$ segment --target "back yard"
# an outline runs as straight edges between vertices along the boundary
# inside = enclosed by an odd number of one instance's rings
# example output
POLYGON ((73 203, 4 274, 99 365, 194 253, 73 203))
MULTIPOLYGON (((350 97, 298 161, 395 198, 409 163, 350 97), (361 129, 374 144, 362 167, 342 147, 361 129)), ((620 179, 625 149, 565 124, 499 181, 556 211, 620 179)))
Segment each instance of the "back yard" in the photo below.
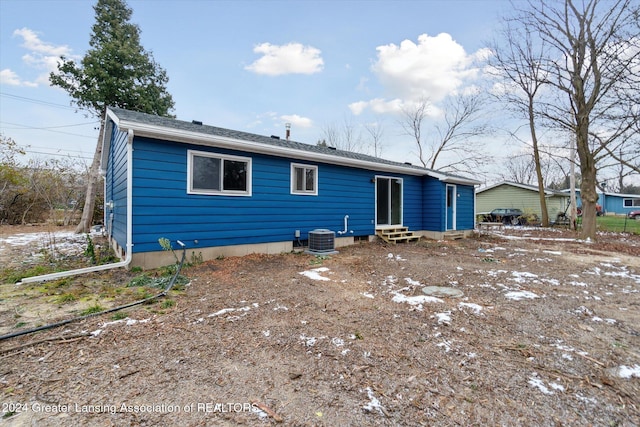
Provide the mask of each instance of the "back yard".
MULTIPOLYGON (((105 426, 140 425, 243 425, 348 426, 379 425, 473 426, 496 425, 640 426, 640 236, 603 232, 597 242, 577 241, 572 231, 506 227, 487 231, 471 239, 394 245, 363 243, 339 249, 339 254, 323 257, 294 253, 226 258, 203 263, 195 260, 182 270, 186 282, 157 301, 109 314, 92 317, 60 327, 0 341, 0 402, 3 414, 1 425, 105 426), (425 295, 424 287, 452 288, 462 296, 425 295)), ((0 229, 0 256, 6 269, 0 291, 0 336, 155 294, 154 280, 135 282, 142 277, 154 279, 165 272, 114 271, 87 275, 49 283, 16 285, 8 282, 14 265, 32 269, 31 255, 39 253, 37 239, 22 246, 14 244, 7 229, 0 229)), ((75 236, 47 237, 48 252, 57 245, 75 236)), ((77 244, 65 257, 81 257, 86 248, 77 244)))

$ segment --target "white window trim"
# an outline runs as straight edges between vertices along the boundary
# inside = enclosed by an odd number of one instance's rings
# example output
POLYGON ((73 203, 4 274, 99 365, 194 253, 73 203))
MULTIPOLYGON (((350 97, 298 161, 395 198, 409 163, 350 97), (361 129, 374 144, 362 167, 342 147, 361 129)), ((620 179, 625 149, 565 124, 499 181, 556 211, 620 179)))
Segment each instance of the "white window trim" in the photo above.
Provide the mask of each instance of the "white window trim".
POLYGON ((318 196, 318 166, 314 165, 294 163, 291 163, 290 174, 290 193, 293 195, 301 195, 318 196), (313 169, 314 171, 314 191, 300 190, 295 190, 295 172, 296 168, 313 169))
POLYGON ((626 208, 632 209, 635 208, 640 207, 640 203, 639 199, 635 198, 627 198, 623 199, 623 207, 626 208), (627 203, 628 202, 631 204, 627 205, 627 203), (638 203, 637 205, 635 204, 638 203))
MULTIPOLYGON (((247 197, 252 195, 252 159, 248 157, 235 156, 216 153, 192 150, 187 150, 187 194, 212 195, 235 196, 242 196, 247 197), (207 157, 220 159, 223 166, 224 160, 244 162, 247 164, 247 175, 246 179, 247 185, 246 191, 226 190, 221 190, 217 191, 213 190, 208 190, 192 189, 193 158, 195 156, 207 157)), ((221 185, 222 183, 223 177, 221 177, 221 185)), ((223 167, 221 169, 221 174, 223 171, 223 167)))

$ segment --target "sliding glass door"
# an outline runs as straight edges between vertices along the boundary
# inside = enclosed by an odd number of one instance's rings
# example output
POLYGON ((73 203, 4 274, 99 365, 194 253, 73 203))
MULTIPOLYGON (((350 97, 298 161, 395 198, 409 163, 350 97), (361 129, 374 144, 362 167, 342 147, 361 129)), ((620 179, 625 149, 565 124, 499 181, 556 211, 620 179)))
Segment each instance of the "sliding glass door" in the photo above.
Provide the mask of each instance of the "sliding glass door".
POLYGON ((402 225, 402 179, 383 177, 376 177, 376 226, 402 225))

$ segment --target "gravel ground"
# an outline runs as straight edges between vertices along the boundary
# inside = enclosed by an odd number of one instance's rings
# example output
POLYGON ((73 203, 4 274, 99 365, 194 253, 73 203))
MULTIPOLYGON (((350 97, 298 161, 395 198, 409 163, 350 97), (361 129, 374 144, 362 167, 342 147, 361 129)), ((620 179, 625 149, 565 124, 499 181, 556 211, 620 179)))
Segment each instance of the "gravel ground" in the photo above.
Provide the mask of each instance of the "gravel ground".
MULTIPOLYGON (((230 257, 189 266, 182 271, 190 283, 153 303, 127 309, 115 319, 113 313, 94 317, 49 330, 0 341, 0 402, 3 414, 0 425, 103 426, 232 426, 236 425, 347 426, 379 425, 428 426, 640 426, 640 236, 601 234, 597 242, 577 241, 571 231, 504 227, 462 240, 391 245, 375 242, 340 248, 337 255, 321 257, 297 253, 230 257), (463 294, 458 297, 425 295, 423 287, 451 288, 463 294)), ((54 291, 39 297, 13 284, 1 284, 0 325, 4 334, 15 329, 17 306, 28 312, 30 303, 39 307, 41 324, 71 316, 73 305, 50 302, 54 291)), ((119 287, 133 272, 93 273, 75 281, 119 287)), ((130 296, 102 300, 105 305, 121 303, 130 296)), ((15 249, 6 249, 0 253, 15 260, 15 249)), ((24 328, 38 324, 25 316, 24 328)))

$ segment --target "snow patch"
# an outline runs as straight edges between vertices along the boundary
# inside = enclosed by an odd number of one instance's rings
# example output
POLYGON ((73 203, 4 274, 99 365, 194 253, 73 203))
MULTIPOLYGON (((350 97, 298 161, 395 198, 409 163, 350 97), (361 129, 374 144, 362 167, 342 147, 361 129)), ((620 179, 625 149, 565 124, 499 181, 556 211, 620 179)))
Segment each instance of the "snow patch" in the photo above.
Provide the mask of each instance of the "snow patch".
POLYGON ((640 378, 640 365, 635 365, 631 367, 622 365, 616 368, 613 368, 614 375, 615 375, 621 378, 628 379, 635 377, 636 378, 640 378))
POLYGON ((411 296, 407 296, 402 294, 398 292, 394 292, 394 297, 393 295, 392 301, 398 303, 407 303, 414 306, 420 306, 425 303, 445 303, 442 299, 435 297, 425 295, 411 296))
POLYGON ((474 313, 475 314, 481 314, 482 309, 483 311, 483 306, 474 303, 470 303, 460 302, 458 305, 460 309, 466 308, 470 308, 474 313))
POLYGON ((372 412, 376 411, 383 415, 385 411, 379 400, 375 397, 373 392, 371 388, 367 387, 366 389, 369 400, 370 401, 362 408, 368 412, 372 412))
POLYGON ((508 299, 519 301, 525 299, 533 299, 538 298, 540 297, 536 294, 530 291, 513 291, 505 293, 505 297, 508 299))
POLYGON ((438 324, 442 324, 449 325, 451 322, 451 311, 447 311, 447 312, 438 313, 434 314, 438 321, 438 324))
POLYGON ((552 395, 554 394, 554 392, 550 390, 545 386, 543 381, 541 379, 537 378, 537 374, 534 373, 534 377, 533 375, 529 380, 528 383, 532 386, 539 389, 543 394, 552 395))
POLYGON ((299 272, 299 274, 303 275, 313 280, 322 281, 329 281, 330 279, 321 275, 320 273, 323 273, 329 271, 330 269, 326 267, 320 267, 315 269, 299 272))

